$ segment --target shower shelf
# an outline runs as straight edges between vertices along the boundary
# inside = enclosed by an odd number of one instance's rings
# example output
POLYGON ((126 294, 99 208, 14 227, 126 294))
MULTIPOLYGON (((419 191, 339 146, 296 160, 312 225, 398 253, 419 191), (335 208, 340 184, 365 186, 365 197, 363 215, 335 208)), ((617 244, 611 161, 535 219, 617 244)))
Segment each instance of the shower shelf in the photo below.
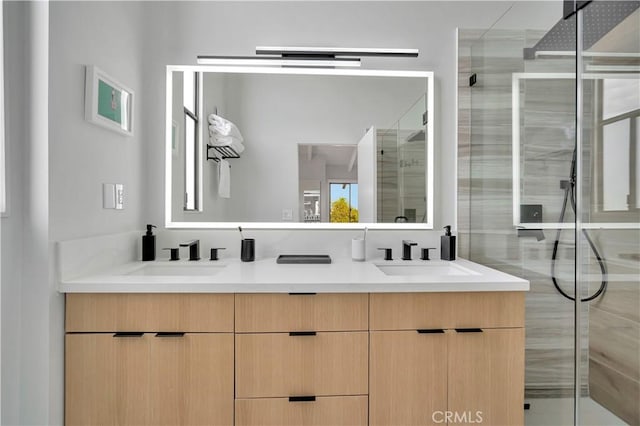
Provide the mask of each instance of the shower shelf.
POLYGON ((221 159, 234 158, 240 158, 240 156, 234 149, 229 146, 216 146, 207 144, 207 160, 212 160, 218 163, 221 159), (211 149, 215 150, 220 156, 211 156, 209 153, 211 149))

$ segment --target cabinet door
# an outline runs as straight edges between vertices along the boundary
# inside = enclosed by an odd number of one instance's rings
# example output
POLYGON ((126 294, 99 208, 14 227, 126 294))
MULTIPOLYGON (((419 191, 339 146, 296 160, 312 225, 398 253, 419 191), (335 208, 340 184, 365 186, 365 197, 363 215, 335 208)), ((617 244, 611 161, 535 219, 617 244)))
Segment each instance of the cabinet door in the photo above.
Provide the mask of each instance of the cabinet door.
POLYGON ((233 334, 183 334, 159 333, 151 335, 150 392, 150 416, 152 425, 228 425, 233 423, 234 386, 233 381, 233 334))
POLYGON ((369 398, 370 406, 369 413, 371 425, 425 425, 440 424, 434 420, 441 420, 437 412, 447 411, 447 337, 444 332, 411 331, 371 331, 370 336, 370 393, 369 398))
POLYGON ((448 364, 449 374, 448 410, 457 416, 456 424, 468 424, 479 423, 495 425, 524 425, 524 329, 520 328, 507 329, 468 329, 463 332, 453 332, 449 334, 449 360, 448 364))
POLYGON ((109 425, 143 425, 149 423, 149 352, 150 348, 149 335, 80 334, 66 334, 65 342, 65 425, 88 425, 92 424, 109 425))

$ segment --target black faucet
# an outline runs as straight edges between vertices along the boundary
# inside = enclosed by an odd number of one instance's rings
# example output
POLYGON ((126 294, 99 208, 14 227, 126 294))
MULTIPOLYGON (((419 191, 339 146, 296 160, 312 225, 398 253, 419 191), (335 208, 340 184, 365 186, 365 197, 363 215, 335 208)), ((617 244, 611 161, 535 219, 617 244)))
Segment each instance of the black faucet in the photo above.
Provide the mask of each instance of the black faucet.
POLYGON ((412 260, 411 253, 411 247, 413 246, 417 246, 417 243, 413 241, 409 240, 404 240, 402 241, 403 247, 403 251, 402 260, 412 260))
POLYGON ((179 244, 180 247, 189 247, 189 260, 192 261, 196 261, 200 260, 199 251, 199 240, 195 239, 197 240, 194 240, 179 244))

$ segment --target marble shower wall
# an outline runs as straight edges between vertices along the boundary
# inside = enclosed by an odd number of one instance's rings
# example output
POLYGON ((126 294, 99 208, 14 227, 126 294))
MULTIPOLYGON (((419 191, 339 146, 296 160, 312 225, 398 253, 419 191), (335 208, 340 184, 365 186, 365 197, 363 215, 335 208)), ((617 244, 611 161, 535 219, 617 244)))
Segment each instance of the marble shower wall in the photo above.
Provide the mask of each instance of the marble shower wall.
POLYGON ((425 137, 415 137, 415 130, 377 129, 377 222, 394 223, 396 216, 406 216, 411 223, 421 223, 426 221, 426 181, 425 177, 426 169, 425 137), (412 139, 412 142, 405 142, 407 138, 412 139))

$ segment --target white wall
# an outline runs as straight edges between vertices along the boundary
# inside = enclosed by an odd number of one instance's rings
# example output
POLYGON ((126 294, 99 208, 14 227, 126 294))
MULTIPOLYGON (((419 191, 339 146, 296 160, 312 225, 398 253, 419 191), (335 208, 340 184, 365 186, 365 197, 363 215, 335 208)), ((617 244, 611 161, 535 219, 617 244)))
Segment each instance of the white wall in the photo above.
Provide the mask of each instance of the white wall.
MULTIPOLYGON (((150 120, 153 116, 143 114, 148 104, 164 105, 163 87, 152 94, 143 90, 143 37, 145 17, 140 2, 51 2, 50 54, 51 107, 49 111, 50 121, 50 136, 51 240, 58 240, 137 229, 143 221, 142 209, 145 199, 143 188, 146 148, 143 119, 150 120), (134 91, 134 137, 128 137, 84 121, 84 67, 87 63, 95 65, 134 91), (121 210, 107 210, 102 208, 102 183, 123 183, 125 187, 125 208, 121 210)), ((160 128, 164 128, 164 114, 160 113, 153 122, 160 128)))
POLYGON ((49 423, 51 410, 50 391, 51 375, 58 375, 62 372, 50 369, 50 344, 51 340, 50 319, 51 292, 49 284, 48 211, 48 37, 49 9, 46 1, 21 4, 6 3, 4 12, 6 57, 5 84, 6 89, 8 186, 9 194, 8 217, 3 218, 2 248, 2 419, 3 423, 44 424, 49 423))

